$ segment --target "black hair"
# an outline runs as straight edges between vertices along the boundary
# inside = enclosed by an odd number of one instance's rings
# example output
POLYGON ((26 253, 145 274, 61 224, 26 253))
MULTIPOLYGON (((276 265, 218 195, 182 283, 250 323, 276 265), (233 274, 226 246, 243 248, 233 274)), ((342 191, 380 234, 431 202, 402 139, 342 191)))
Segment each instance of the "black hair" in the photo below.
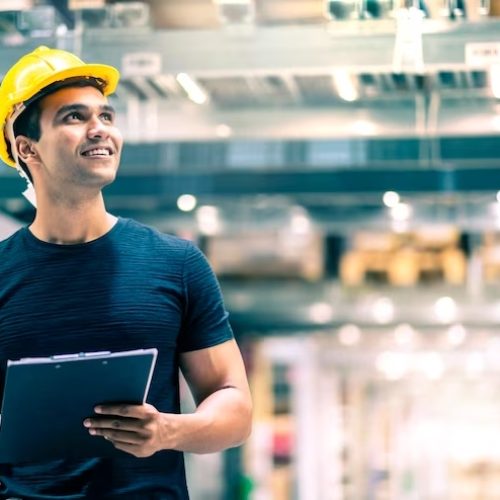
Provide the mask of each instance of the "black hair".
MULTIPOLYGON (((40 100, 36 100, 27 106, 27 107, 15 121, 13 126, 14 136, 16 139, 20 134, 33 140, 38 141, 41 136, 41 132, 40 121, 41 113, 40 100)), ((18 164, 32 183, 33 181, 30 171, 24 161, 18 157, 18 164)), ((16 146, 11 145, 11 148, 16 146)))
MULTIPOLYGON (((13 129, 15 138, 20 135, 25 136, 35 141, 39 140, 41 136, 41 127, 40 123, 41 111, 41 102, 44 97, 62 88, 91 86, 97 89, 103 93, 107 83, 100 79, 89 77, 76 77, 52 83, 25 103, 26 108, 14 122, 13 129)), ((18 163, 31 182, 33 182, 31 174, 25 162, 18 158, 18 163)))

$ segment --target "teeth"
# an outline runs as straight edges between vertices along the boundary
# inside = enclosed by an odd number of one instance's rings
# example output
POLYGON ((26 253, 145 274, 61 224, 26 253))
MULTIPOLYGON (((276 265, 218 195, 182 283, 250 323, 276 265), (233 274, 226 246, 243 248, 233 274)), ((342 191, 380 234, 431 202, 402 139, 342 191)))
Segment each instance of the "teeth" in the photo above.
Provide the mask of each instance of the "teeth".
POLYGON ((85 152, 84 153, 85 156, 89 156, 100 155, 109 156, 110 154, 109 150, 103 148, 99 148, 97 149, 96 149, 85 152))

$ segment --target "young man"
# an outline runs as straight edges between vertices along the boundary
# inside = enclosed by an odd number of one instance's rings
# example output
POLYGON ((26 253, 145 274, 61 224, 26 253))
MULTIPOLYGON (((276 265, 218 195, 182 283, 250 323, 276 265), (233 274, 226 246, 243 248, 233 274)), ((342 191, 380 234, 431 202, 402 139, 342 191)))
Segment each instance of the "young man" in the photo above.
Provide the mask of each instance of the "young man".
POLYGON ((123 452, 120 457, 53 461, 21 465, 0 465, 0 498, 45 499, 188 499, 182 452, 204 453, 217 451, 240 444, 249 435, 251 423, 251 400, 243 362, 230 328, 217 281, 202 253, 190 242, 162 234, 135 221, 115 217, 106 211, 101 189, 115 179, 123 141, 114 121, 114 112, 105 98, 115 90, 120 74, 110 66, 85 64, 71 53, 42 46, 20 59, 6 75, 0 88, 0 156, 6 164, 18 168, 34 188, 37 210, 33 223, 0 243, 0 351, 2 385, 7 359, 101 350, 116 351, 155 347, 159 353, 147 405, 106 406, 96 409, 96 415, 81 423, 95 439, 106 439, 123 452), (178 376, 180 367, 198 404, 193 414, 180 414, 178 376))

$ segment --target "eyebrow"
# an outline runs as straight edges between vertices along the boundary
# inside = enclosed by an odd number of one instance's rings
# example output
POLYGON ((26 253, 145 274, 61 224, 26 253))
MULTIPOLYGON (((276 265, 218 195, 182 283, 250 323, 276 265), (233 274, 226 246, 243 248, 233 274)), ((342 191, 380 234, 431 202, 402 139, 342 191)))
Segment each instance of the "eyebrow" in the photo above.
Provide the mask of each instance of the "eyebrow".
MULTIPOLYGON (((65 114, 70 112, 77 111, 83 112, 87 111, 91 108, 87 105, 76 103, 72 103, 74 104, 64 105, 60 108, 58 110, 55 115, 54 120, 56 120, 65 114)), ((98 109, 102 112, 108 112, 114 115, 115 114, 115 110, 113 106, 107 104, 105 105, 100 105, 98 109)))

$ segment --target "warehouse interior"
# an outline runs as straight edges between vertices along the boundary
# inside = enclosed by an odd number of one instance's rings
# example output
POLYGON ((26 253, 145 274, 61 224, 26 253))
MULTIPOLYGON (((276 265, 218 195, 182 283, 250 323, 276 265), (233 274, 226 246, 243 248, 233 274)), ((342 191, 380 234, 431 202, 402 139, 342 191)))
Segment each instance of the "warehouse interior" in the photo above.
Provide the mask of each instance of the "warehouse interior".
MULTIPOLYGON (((108 211, 195 241, 207 256, 220 281, 232 325, 245 358, 254 400, 254 429, 246 445, 221 454, 187 456, 192 500, 489 500, 500 498, 500 398, 500 327, 500 0, 0 0, 0 78, 20 56, 42 44, 73 51, 85 60, 114 65, 123 75, 115 95, 111 97, 125 141, 118 180, 104 190, 108 211)), ((0 240, 31 221, 35 211, 21 195, 25 181, 4 164, 0 170, 0 240)))

